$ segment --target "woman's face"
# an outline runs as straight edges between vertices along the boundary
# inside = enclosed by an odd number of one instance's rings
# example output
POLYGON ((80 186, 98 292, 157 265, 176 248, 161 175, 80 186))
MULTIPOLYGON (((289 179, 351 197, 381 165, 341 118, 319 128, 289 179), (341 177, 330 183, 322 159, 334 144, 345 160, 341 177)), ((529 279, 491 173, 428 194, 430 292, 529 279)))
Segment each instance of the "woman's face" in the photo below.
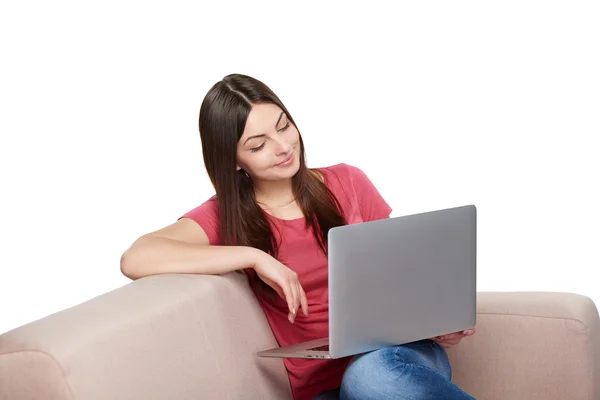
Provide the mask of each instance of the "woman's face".
POLYGON ((250 112, 244 130, 237 147, 237 169, 243 169, 253 180, 277 180, 288 179, 294 176, 300 168, 300 143, 298 130, 288 119, 285 113, 277 106, 273 104, 254 104, 250 112))

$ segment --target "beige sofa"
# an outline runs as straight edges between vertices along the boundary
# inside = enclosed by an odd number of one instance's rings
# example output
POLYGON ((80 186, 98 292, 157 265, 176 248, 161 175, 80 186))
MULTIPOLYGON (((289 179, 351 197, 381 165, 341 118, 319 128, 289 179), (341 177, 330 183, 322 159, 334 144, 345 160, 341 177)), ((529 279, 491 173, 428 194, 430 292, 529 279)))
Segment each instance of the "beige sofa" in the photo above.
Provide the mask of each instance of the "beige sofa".
MULTIPOLYGON (((277 344, 243 274, 235 272, 222 276, 166 275, 144 278, 66 310, 0 335, 0 400, 42 399, 46 400, 63 399, 89 400, 154 399, 289 399, 290 391, 282 360, 257 358, 254 353, 277 344)), ((596 307, 589 298, 576 294, 535 292, 489 293, 478 295, 478 332, 449 351, 456 383, 478 399, 489 400, 525 399, 600 400, 600 324, 596 307)))

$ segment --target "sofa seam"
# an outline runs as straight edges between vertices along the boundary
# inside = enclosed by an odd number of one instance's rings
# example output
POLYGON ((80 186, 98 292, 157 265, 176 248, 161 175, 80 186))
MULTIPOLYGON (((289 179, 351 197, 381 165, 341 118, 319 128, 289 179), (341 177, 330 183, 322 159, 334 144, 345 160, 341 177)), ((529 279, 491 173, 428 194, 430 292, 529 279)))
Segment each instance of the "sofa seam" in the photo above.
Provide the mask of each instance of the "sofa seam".
POLYGON ((16 350, 3 353, 0 353, 0 357, 4 355, 8 355, 22 353, 39 353, 44 355, 48 357, 58 368, 60 372, 64 382, 68 390, 71 400, 74 400, 73 392, 65 373, 61 365, 56 359, 55 357, 43 350, 38 350, 29 349, 25 350, 16 350))
MULTIPOLYGON (((200 317, 198 319, 198 320, 202 327, 203 332, 206 339, 209 344, 210 350, 214 357, 218 372, 222 382, 224 381, 224 377, 221 366, 218 361, 219 357, 215 355, 213 343, 208 337, 206 327, 204 323, 200 317)), ((200 316, 200 313, 194 302, 192 296, 188 292, 187 288, 183 285, 180 284, 188 300, 194 309, 196 315, 200 316)), ((222 385, 227 395, 227 398, 231 398, 227 385, 222 385)), ((192 281, 192 277, 186 276, 186 280, 192 281)))
POLYGON ((567 317, 562 317, 544 316, 527 314, 505 313, 483 312, 477 312, 477 315, 484 315, 507 316, 512 316, 532 318, 543 319, 549 319, 574 321, 582 325, 585 329, 585 331, 589 331, 589 327, 582 321, 578 319, 567 317))

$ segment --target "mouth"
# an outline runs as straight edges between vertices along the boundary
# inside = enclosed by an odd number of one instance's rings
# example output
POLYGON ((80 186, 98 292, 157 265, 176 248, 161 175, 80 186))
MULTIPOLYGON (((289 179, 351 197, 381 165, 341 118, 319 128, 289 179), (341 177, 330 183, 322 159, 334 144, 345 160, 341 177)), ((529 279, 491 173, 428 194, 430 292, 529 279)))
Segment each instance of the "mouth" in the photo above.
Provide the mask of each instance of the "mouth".
POLYGON ((294 160, 294 153, 292 152, 288 157, 281 162, 275 165, 275 166, 282 167, 290 165, 294 160))

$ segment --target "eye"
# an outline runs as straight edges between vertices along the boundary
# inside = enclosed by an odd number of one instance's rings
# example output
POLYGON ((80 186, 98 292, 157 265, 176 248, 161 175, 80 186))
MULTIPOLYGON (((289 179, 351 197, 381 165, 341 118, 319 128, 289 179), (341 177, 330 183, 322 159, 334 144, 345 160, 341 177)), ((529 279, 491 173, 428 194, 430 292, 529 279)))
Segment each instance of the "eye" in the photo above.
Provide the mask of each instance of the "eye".
POLYGON ((250 149, 251 152, 256 152, 260 150, 264 147, 266 142, 263 142, 260 146, 253 148, 250 149))
POLYGON ((288 121, 285 126, 280 129, 279 128, 279 132, 283 131, 289 128, 290 126, 290 122, 288 121))

